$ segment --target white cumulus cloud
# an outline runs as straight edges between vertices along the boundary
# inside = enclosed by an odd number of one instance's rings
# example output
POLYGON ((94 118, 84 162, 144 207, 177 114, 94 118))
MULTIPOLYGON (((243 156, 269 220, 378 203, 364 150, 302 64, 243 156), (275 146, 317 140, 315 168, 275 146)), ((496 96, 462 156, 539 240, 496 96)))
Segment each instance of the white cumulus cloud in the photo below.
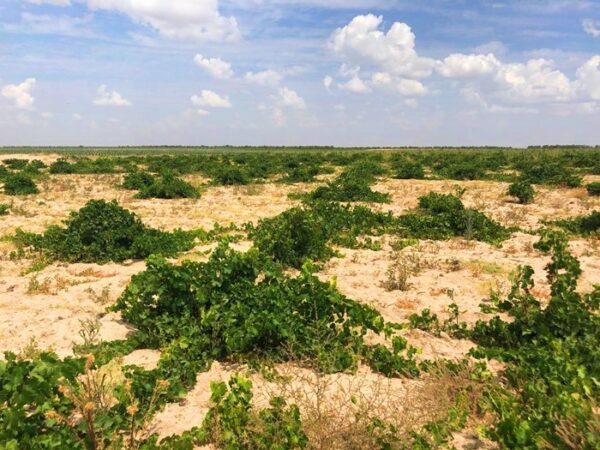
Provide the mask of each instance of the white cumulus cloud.
POLYGON ((412 79, 408 79, 397 77, 385 72, 377 72, 372 75, 371 80, 372 84, 376 86, 394 90, 394 91, 403 96, 408 97, 412 97, 425 95, 427 93, 427 89, 420 81, 412 79))
POLYGON ((356 16, 349 24, 336 30, 330 38, 329 47, 338 55, 348 59, 350 63, 358 65, 372 65, 386 72, 406 78, 422 78, 430 75, 436 61, 432 59, 419 56, 415 48, 415 35, 407 24, 396 21, 386 33, 379 29, 384 18, 369 14, 356 16))
POLYGON ((228 97, 223 97, 216 93, 210 90, 202 90, 200 95, 193 95, 191 98, 192 104, 199 107, 220 108, 230 108, 232 106, 228 97))
POLYGON ((501 91, 501 96, 510 101, 523 103, 543 101, 566 101, 572 97, 573 92, 570 80, 567 76, 555 68, 552 61, 541 58, 527 61, 526 63, 514 63, 501 65, 494 79, 501 91))
POLYGON ((93 102, 96 106, 114 106, 121 107, 130 106, 133 104, 116 91, 109 91, 106 85, 100 85, 97 91, 97 95, 93 102))
POLYGON ((600 22, 597 22, 591 19, 587 19, 582 22, 582 25, 585 32, 593 37, 597 38, 600 37, 600 22))
POLYGON ((400 79, 396 84, 396 89, 401 96, 411 97, 424 95, 427 93, 427 89, 421 82, 417 80, 407 79, 400 79))
POLYGON ((48 4, 56 6, 67 6, 71 5, 71 1, 69 0, 26 0, 27 4, 28 3, 39 5, 44 4, 48 4))
POLYGON ((246 81, 263 86, 276 86, 282 81, 283 77, 279 72, 272 70, 264 70, 266 71, 254 72, 246 72, 245 77, 246 81))
POLYGON ((345 83, 339 85, 340 88, 355 93, 363 94, 371 92, 371 88, 357 75, 354 75, 350 80, 345 83))
POLYGON ((476 77, 493 73, 500 65, 500 61, 491 53, 487 54, 451 54, 438 64, 437 69, 442 76, 452 78, 465 78, 476 77))
POLYGON ((233 77, 234 73, 231 68, 231 64, 219 58, 205 58, 200 54, 196 54, 194 58, 195 63, 207 72, 212 76, 217 79, 230 79, 233 77))
POLYGON ((13 84, 5 85, 0 92, 2 96, 10 100, 14 103, 14 106, 20 109, 32 109, 35 100, 31 93, 36 83, 36 78, 29 78, 17 85, 13 84))
POLYGON ((283 87, 278 90, 277 101, 278 105, 284 107, 288 107, 296 109, 306 109, 306 104, 303 98, 300 96, 293 90, 286 87, 283 87))
POLYGON ((589 96, 592 100, 600 101, 600 55, 597 55, 591 58, 578 69, 576 73, 577 78, 576 85, 577 90, 583 93, 584 97, 589 96))
POLYGON ((334 80, 330 75, 326 75, 323 80, 323 84, 326 89, 330 89, 334 81, 334 80))
POLYGON ((235 17, 223 17, 219 11, 217 0, 87 0, 88 6, 92 9, 98 9, 118 11, 127 15, 138 23, 149 26, 155 29, 163 36, 169 39, 177 39, 199 41, 235 41, 241 37, 235 17))

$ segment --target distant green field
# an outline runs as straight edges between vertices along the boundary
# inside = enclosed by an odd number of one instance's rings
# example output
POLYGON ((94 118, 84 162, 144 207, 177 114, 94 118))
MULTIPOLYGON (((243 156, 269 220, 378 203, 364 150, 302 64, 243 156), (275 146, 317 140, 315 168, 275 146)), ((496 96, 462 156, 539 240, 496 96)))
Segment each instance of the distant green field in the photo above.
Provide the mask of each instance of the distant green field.
POLYGON ((68 155, 84 155, 88 156, 99 155, 138 155, 145 154, 198 153, 229 152, 233 153, 246 152, 291 152, 354 151, 458 151, 462 152, 477 151, 539 151, 552 152, 575 151, 600 151, 600 146, 586 146, 573 145, 569 146, 531 146, 526 148, 489 146, 473 147, 416 147, 412 146, 398 147, 345 147, 323 146, 118 146, 112 147, 80 146, 55 146, 41 147, 37 146, 27 147, 0 147, 0 154, 37 153, 56 153, 68 155))

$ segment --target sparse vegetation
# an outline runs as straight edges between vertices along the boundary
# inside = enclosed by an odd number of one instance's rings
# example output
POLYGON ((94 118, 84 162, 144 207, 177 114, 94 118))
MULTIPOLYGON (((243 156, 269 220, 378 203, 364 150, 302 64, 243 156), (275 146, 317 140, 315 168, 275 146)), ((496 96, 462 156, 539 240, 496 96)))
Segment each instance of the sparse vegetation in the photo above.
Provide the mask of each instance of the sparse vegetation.
POLYGON ((509 187, 508 191, 508 195, 516 197, 521 204, 528 204, 532 202, 534 198, 535 194, 535 190, 528 181, 523 180, 512 183, 509 187))
POLYGON ((587 184, 586 188, 589 195, 594 196, 600 196, 600 182, 595 182, 587 184))
POLYGON ((146 172, 134 171, 136 172, 131 172, 125 175, 123 182, 123 188, 130 190, 142 190, 150 186, 155 182, 155 178, 151 173, 146 172))
POLYGON ((593 234, 597 234, 600 230, 600 211, 592 211, 589 215, 581 216, 570 219, 555 221, 550 223, 564 229, 573 234, 588 236, 593 234))
POLYGON ((50 226, 43 235, 39 235, 18 231, 14 240, 22 247, 30 247, 54 259, 72 262, 92 262, 105 263, 109 261, 123 261, 127 259, 141 259, 155 253, 170 256, 192 247, 196 235, 192 232, 177 231, 169 233, 146 227, 136 215, 119 206, 115 201, 91 200, 80 210, 72 213, 65 223, 66 227, 50 226))
POLYGON ((454 236, 460 236, 485 242, 497 243, 510 237, 510 231, 489 218, 479 211, 465 208, 461 200, 457 197, 450 194, 443 194, 431 193, 419 198, 419 209, 414 212, 397 218, 400 226, 406 236, 424 239, 447 239, 454 236))
POLYGON ((8 195, 30 195, 39 193, 39 190, 31 176, 24 173, 12 173, 7 175, 4 179, 4 192, 8 195))
MULTIPOLYGON (((600 215, 582 189, 569 192, 569 209, 586 213, 566 220, 543 222, 555 211, 563 218, 567 210, 558 194, 598 169, 599 148, 505 150, 490 148, 474 150, 430 149, 366 152, 300 149, 292 151, 179 151, 175 155, 152 149, 140 154, 128 149, 90 155, 71 150, 49 166, 31 157, 6 159, 0 167, 1 181, 22 175, 41 186, 45 196, 16 200, 7 217, 2 247, 3 308, 13 308, 1 323, 12 327, 2 348, 15 347, 0 360, 0 448, 190 450, 204 446, 227 449, 320 449, 339 448, 395 450, 453 448, 454 438, 475 433, 501 448, 599 449, 600 286, 587 287, 598 280, 597 260, 600 215), (192 208, 199 210, 202 223, 233 221, 210 232, 154 229, 115 201, 91 200, 59 226, 46 226, 67 213, 49 202, 79 192, 83 183, 94 186, 94 198, 118 198, 166 216, 170 228, 192 208), (544 199, 532 209, 503 205, 508 211, 530 212, 547 227, 514 234, 487 214, 504 200, 504 183, 511 183, 508 194, 527 204, 534 197, 530 182, 544 185, 544 199), (186 432, 170 435, 155 424, 208 394, 182 401, 192 387, 196 396, 213 368, 221 379, 211 384, 212 399, 183 420, 186 432), (196 173, 211 180, 202 200, 177 202, 135 201, 119 187, 151 193, 150 198, 198 198, 199 191, 179 177, 196 173), (308 194, 287 199, 284 192, 305 190, 280 184, 314 182, 315 176, 335 170, 342 174, 308 194), (126 339, 107 341, 103 322, 128 326, 126 339), (533 265, 546 253, 546 283, 528 266, 513 268, 521 260, 533 265), (255 209, 250 215, 232 214, 229 201, 255 209), (39 308, 42 316, 18 323, 29 308, 39 308), (392 197, 370 189, 378 178, 383 190, 399 189, 392 197), (14 231, 17 218, 30 230, 47 230, 41 234, 14 231), (58 344, 60 353, 77 355, 61 359, 46 348, 58 344), (182 253, 196 245, 219 241, 190 253, 182 253), (386 180, 385 176, 423 181, 401 182, 386 180), (472 305, 485 297, 480 314, 472 305), (568 248, 585 258, 581 265, 568 248), (438 179, 485 180, 473 183, 438 179), (27 339, 30 332, 46 345, 27 339), (268 199, 271 189, 285 191, 268 199), (146 258, 145 266, 129 262, 146 258), (87 309, 78 317, 81 300, 87 309), (123 265, 95 266, 110 261, 123 265), (70 311, 66 320, 58 308, 70 311)), ((501 223, 529 223, 506 218, 494 213, 501 223)))
POLYGON ((186 198, 198 198, 200 195, 197 189, 185 181, 171 174, 165 174, 154 178, 150 184, 144 185, 136 196, 136 198, 148 199, 149 198, 169 199, 186 198))

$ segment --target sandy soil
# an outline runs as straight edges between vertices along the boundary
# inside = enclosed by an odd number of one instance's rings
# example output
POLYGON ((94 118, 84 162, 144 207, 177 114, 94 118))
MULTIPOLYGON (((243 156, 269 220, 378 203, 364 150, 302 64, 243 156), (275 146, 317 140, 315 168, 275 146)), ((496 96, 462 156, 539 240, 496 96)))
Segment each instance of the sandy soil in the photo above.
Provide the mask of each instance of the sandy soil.
MULTIPOLYGON (((543 269, 549 259, 532 248, 538 237, 522 233, 515 233, 499 247, 460 239, 444 241, 423 241, 399 251, 392 250, 394 237, 382 237, 382 251, 340 249, 341 256, 328 261, 319 275, 324 279, 336 278, 339 290, 349 297, 373 306, 389 321, 404 321, 409 315, 427 308, 445 319, 449 303, 458 303, 461 319, 471 323, 486 316, 479 311, 479 304, 485 301, 492 291, 507 293, 510 275, 520 265, 531 265, 535 270, 535 293, 541 298, 549 298, 549 288, 543 269), (384 287, 392 264, 401 264, 411 268, 404 290, 389 290, 384 287)), ((133 275, 145 269, 143 261, 124 264, 53 264, 38 272, 26 273, 33 260, 11 260, 12 243, 2 239, 0 243, 0 351, 19 352, 33 345, 54 350, 62 356, 71 355, 73 343, 81 343, 81 325, 99 320, 102 340, 123 339, 131 329, 115 314, 107 314, 106 309, 121 293, 133 275)), ((57 175, 47 177, 41 184, 41 194, 22 198, 0 195, 0 203, 12 203, 11 214, 0 218, 0 236, 9 236, 18 228, 39 233, 51 224, 58 224, 91 199, 115 199, 123 206, 137 213, 149 225, 165 229, 211 228, 215 225, 241 224, 275 215, 299 203, 288 198, 289 193, 312 189, 312 185, 265 184, 240 187, 206 187, 207 180, 197 176, 185 177, 203 189, 199 200, 136 200, 133 192, 119 189, 120 175, 57 175)), ((569 217, 600 208, 600 199, 587 196, 584 189, 558 189, 538 188, 539 195, 532 205, 518 205, 506 197, 506 183, 439 181, 384 180, 373 187, 377 190, 391 193, 392 204, 369 206, 399 214, 416 206, 418 197, 431 191, 451 193, 463 187, 465 206, 478 208, 506 226, 539 227, 544 220, 569 217)), ((162 436, 182 432, 200 423, 209 405, 210 381, 227 380, 236 369, 215 363, 209 372, 199 374, 196 386, 182 402, 168 406, 155 417, 152 428, 162 436)), ((447 336, 435 337, 420 331, 410 331, 405 334, 411 343, 423 349, 423 357, 459 358, 471 349, 471 342, 453 340, 447 336)), ((572 240, 571 249, 581 262, 583 270, 580 289, 587 292, 600 281, 600 245, 597 240, 572 240)), ((351 386, 360 382, 365 392, 373 392, 375 384, 385 384, 375 374, 360 373, 355 376, 335 375, 336 393, 352 391, 351 386)), ((149 369, 156 364, 159 352, 140 350, 124 358, 123 364, 138 364, 149 369)), ((407 411, 406 405, 415 405, 405 396, 408 387, 414 388, 415 381, 388 380, 395 397, 402 397, 404 402, 398 402, 396 411, 407 411)), ((279 388, 254 375, 257 402, 279 388)), ((472 435, 466 432, 455 437, 458 448, 489 448, 474 446, 472 435)), ((211 246, 196 249, 180 258, 204 259, 211 246)), ((47 163, 57 158, 51 155, 3 155, 2 159, 10 157, 42 159, 47 163)), ((308 385, 314 385, 311 375, 295 368, 296 378, 308 385)), ((246 250, 251 243, 243 242, 237 248, 246 250)))

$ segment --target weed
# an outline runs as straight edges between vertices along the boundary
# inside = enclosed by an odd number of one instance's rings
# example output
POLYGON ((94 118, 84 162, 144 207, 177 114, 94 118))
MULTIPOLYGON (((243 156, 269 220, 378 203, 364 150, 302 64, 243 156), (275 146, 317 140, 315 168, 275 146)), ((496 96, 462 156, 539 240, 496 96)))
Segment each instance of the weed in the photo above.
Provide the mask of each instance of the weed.
POLYGON ((54 293, 51 288, 51 281, 49 278, 45 278, 43 281, 39 281, 36 275, 30 278, 26 292, 29 295, 33 295, 44 294, 46 295, 54 293))
POLYGON ((91 300, 102 306, 108 305, 111 301, 110 295, 111 289, 110 291, 110 286, 104 286, 99 294, 91 288, 89 288, 85 291, 90 295, 91 300))

